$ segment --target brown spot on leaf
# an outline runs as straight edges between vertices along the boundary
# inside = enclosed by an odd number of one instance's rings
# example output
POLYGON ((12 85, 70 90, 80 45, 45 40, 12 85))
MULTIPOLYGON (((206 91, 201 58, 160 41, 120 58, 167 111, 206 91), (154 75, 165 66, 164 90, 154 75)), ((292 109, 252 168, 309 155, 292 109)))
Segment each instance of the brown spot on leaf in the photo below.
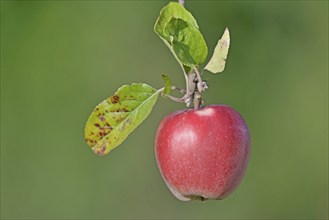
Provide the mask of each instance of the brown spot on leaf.
POLYGON ((98 132, 98 133, 101 138, 107 135, 107 132, 103 131, 102 131, 98 132))
POLYGON ((119 108, 114 111, 116 112, 129 112, 129 110, 125 108, 119 108))
POLYGON ((104 115, 100 116, 99 118, 102 122, 106 121, 106 119, 104 115))
POLYGON ((99 123, 95 123, 94 125, 99 128, 100 128, 100 124, 99 123))
POLYGON ((111 96, 110 99, 112 104, 115 104, 120 102, 120 97, 117 95, 113 95, 115 96, 111 96))
POLYGON ((94 144, 96 141, 88 138, 85 138, 85 141, 88 143, 94 144))

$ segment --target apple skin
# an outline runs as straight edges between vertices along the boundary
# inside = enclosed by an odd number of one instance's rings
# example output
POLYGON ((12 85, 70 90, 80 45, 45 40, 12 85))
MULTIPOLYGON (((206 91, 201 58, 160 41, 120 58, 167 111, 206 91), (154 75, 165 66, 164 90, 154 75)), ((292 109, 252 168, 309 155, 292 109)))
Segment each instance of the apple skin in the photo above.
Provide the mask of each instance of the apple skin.
POLYGON ((157 131, 155 142, 155 153, 158 166, 161 174, 166 184, 175 197, 182 201, 214 199, 223 199, 235 190, 240 183, 243 177, 248 163, 250 151, 250 138, 248 129, 244 120, 240 114, 229 106, 221 105, 210 105, 197 110, 191 109, 182 110, 174 112, 166 116, 161 122, 157 131))

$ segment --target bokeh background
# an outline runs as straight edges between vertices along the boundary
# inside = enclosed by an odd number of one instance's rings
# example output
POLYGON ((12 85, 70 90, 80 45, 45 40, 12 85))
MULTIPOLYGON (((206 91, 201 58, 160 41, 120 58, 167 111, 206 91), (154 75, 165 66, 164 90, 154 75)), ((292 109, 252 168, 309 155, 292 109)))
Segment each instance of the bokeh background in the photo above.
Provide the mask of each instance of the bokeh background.
POLYGON ((115 92, 120 86, 134 82, 144 82, 159 88, 163 86, 161 73, 167 73, 177 85, 184 87, 183 75, 174 57, 153 31, 153 26, 160 10, 168 1, 1 1, 1 218, 195 218, 282 218, 311 219, 328 218, 328 1, 187 1, 186 7, 194 14, 205 37, 211 54, 225 27, 229 27, 231 32, 231 45, 226 71, 221 75, 203 74, 210 87, 204 95, 207 104, 227 104, 239 111, 244 117, 249 127, 252 138, 252 149, 249 167, 242 183, 236 192, 224 200, 186 203, 176 200, 167 189, 159 173, 154 156, 154 138, 158 124, 165 115, 186 106, 160 98, 149 118, 121 145, 104 158, 94 155, 84 141, 83 132, 86 120, 95 105, 115 92))

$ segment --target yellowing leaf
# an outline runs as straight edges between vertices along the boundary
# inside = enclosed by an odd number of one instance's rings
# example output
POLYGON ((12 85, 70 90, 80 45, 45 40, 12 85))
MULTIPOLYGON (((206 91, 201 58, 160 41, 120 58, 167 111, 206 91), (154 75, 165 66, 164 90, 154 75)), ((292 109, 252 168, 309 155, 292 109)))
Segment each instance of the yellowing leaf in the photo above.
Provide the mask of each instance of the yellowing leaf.
POLYGON ((227 57, 230 44, 230 37, 228 28, 226 28, 222 37, 218 42, 216 46, 212 57, 209 62, 206 66, 205 69, 213 73, 218 73, 223 71, 225 67, 227 57))
POLYGON ((100 156, 108 153, 117 146, 123 142, 134 129, 144 121, 151 111, 158 98, 159 91, 148 85, 141 83, 133 83, 135 84, 122 86, 116 93, 100 103, 96 107, 89 117, 85 127, 85 139, 88 145, 92 147, 93 152, 100 156))

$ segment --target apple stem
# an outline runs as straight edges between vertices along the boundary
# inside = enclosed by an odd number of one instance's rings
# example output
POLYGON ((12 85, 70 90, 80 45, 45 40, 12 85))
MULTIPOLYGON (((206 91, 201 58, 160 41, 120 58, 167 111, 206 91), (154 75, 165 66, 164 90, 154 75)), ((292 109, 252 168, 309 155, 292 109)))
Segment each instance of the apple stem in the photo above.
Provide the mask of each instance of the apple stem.
POLYGON ((202 80, 201 75, 197 68, 194 65, 194 70, 196 74, 196 78, 195 79, 197 90, 201 93, 207 89, 208 87, 205 81, 202 80))
POLYGON ((200 109, 201 105, 203 101, 201 97, 201 93, 199 91, 195 91, 193 98, 194 109, 196 110, 200 109))
POLYGON ((193 101, 194 107, 195 110, 200 109, 200 107, 203 102, 202 95, 201 97, 202 92, 204 92, 208 87, 206 82, 202 80, 201 74, 200 73, 196 67, 195 66, 193 67, 194 71, 194 90, 192 94, 193 101))

